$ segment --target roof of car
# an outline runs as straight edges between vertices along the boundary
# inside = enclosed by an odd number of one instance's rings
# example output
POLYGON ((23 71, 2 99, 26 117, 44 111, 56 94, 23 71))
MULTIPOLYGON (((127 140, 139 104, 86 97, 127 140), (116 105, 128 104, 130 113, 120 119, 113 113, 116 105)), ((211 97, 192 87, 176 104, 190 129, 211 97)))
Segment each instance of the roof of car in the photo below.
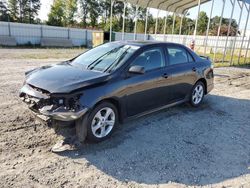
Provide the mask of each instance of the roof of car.
MULTIPOLYGON (((150 40, 143 41, 133 40, 128 41, 124 40, 126 41, 116 41, 116 42, 124 44, 132 45, 141 46, 145 46, 153 44, 177 44, 175 43, 165 42, 150 40)), ((180 45, 179 43, 178 45, 180 45)))

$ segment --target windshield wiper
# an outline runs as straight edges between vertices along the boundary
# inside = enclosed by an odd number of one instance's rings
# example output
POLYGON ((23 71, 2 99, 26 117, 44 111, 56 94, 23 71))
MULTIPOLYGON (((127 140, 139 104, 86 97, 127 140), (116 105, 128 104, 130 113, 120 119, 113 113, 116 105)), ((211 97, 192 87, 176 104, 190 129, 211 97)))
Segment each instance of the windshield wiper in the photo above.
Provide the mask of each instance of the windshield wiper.
POLYGON ((106 55, 107 53, 103 55, 98 58, 94 61, 88 65, 87 65, 86 69, 90 69, 91 66, 96 66, 96 63, 99 63, 102 57, 106 55))
POLYGON ((102 60, 103 57, 108 55, 112 53, 114 53, 112 52, 116 50, 116 48, 112 50, 99 57, 99 58, 94 61, 87 66, 86 69, 91 69, 89 70, 95 69, 93 68, 97 65, 101 62, 102 62, 103 58, 102 60))
POLYGON ((130 48, 130 47, 126 49, 120 57, 119 57, 114 61, 112 62, 114 63, 110 63, 112 64, 108 66, 103 72, 111 71, 113 69, 120 63, 121 59, 125 58, 124 57, 127 53, 127 52, 130 48))

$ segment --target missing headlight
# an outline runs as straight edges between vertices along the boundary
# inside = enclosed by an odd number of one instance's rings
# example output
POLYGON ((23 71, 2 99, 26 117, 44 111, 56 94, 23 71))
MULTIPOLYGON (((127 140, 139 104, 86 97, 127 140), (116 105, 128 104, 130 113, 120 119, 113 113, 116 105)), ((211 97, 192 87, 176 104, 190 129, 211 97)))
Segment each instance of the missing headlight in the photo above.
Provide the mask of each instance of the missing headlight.
POLYGON ((80 103, 79 102, 80 96, 76 96, 68 99, 68 103, 69 109, 74 110, 72 111, 80 109, 80 103))

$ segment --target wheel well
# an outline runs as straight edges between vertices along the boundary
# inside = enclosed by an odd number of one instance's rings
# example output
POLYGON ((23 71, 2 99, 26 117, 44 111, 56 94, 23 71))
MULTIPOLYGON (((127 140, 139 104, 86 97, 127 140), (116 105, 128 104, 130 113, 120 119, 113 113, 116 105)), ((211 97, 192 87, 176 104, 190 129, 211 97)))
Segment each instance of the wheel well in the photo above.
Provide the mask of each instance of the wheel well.
POLYGON ((104 99, 98 102, 95 106, 96 106, 103 102, 108 102, 113 104, 116 108, 118 112, 119 122, 121 123, 123 120, 122 115, 120 102, 117 100, 113 98, 107 98, 109 99, 104 99))
POLYGON ((200 78, 202 79, 199 79, 196 83, 199 81, 200 81, 204 84, 205 88, 205 94, 207 94, 207 83, 205 79, 204 78, 200 78))

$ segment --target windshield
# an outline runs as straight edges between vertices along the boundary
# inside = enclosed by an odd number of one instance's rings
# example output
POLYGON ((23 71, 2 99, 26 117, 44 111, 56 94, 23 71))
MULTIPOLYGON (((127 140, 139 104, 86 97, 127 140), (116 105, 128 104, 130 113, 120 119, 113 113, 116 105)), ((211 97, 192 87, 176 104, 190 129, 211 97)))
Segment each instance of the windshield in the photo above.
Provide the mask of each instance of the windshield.
POLYGON ((99 71, 106 72, 110 72, 117 69, 119 67, 139 48, 138 46, 126 45, 118 43, 108 43, 99 46, 88 51, 79 56, 75 59, 72 62, 73 65, 78 65, 82 66, 86 69, 94 70, 99 71))

